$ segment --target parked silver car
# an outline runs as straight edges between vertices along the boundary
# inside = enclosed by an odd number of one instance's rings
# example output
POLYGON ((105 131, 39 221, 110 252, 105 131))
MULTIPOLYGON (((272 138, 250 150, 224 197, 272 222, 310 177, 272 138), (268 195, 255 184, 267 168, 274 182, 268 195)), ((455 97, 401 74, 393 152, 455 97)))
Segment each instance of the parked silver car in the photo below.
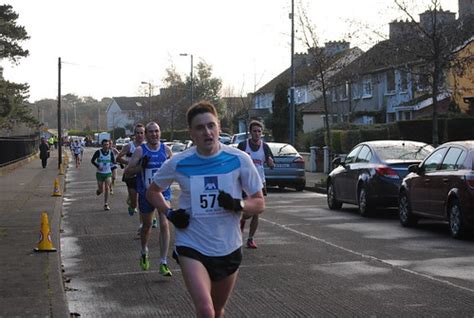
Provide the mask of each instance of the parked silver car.
POLYGON ((277 186, 281 188, 288 187, 294 188, 298 191, 302 191, 306 187, 305 166, 304 159, 292 145, 285 143, 267 142, 274 157, 275 167, 272 169, 265 165, 265 177, 267 186, 277 186))

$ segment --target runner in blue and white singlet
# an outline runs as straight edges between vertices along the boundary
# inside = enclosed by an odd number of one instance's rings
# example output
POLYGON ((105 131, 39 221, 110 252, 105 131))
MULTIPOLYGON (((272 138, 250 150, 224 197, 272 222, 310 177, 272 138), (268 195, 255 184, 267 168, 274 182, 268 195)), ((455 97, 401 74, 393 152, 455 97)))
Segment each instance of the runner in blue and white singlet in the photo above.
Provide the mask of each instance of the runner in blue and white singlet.
POLYGON ((212 104, 206 101, 202 101, 191 106, 187 113, 189 132, 195 146, 176 155, 164 163, 160 170, 156 173, 146 195, 148 201, 174 224, 176 245, 173 256, 180 265, 185 284, 193 300, 197 316, 221 317, 224 313, 224 307, 235 285, 242 256, 242 239, 239 223, 242 212, 252 215, 262 213, 265 207, 261 179, 249 156, 240 150, 219 143, 219 122, 215 108, 212 104), (176 181, 179 185, 181 192, 179 199, 178 209, 171 210, 169 202, 163 197, 162 191, 176 181), (246 200, 242 200, 242 190, 247 194, 246 200))
MULTIPOLYGON (((150 204, 146 198, 146 192, 153 178, 153 175, 158 172, 164 161, 172 156, 171 150, 165 145, 160 142, 161 132, 159 125, 154 122, 149 122, 145 128, 145 132, 146 144, 143 144, 136 149, 130 159, 129 164, 124 172, 129 175, 137 174, 137 190, 138 194, 140 215, 143 222, 140 232, 141 249, 140 264, 143 270, 148 270, 150 266, 148 251, 148 243, 155 214, 155 207, 150 204)), ((165 215, 159 214, 160 238, 160 263, 159 272, 164 276, 173 276, 168 267, 167 260, 167 256, 170 238, 169 225, 165 215)), ((164 189, 166 200, 171 200, 170 189, 164 189)))
MULTIPOLYGON (((146 156, 150 158, 147 165, 137 175, 137 191, 139 195, 139 209, 141 213, 148 213, 153 212, 155 208, 148 203, 145 196, 146 191, 153 180, 153 177, 157 171, 161 168, 162 164, 168 159, 168 154, 166 150, 166 145, 161 142, 158 150, 151 150, 145 143, 140 146, 142 149, 142 158, 146 156)), ((163 194, 166 200, 171 201, 171 191, 170 187, 167 187, 163 194)))

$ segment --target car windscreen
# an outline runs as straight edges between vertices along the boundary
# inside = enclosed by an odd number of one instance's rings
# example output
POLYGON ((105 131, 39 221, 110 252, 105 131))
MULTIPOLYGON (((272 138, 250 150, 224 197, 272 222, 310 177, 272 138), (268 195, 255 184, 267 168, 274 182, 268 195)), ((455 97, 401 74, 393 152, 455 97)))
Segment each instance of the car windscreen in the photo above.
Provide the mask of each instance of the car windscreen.
POLYGON ((428 155, 432 152, 433 148, 432 146, 425 144, 402 143, 398 144, 389 144, 379 145, 373 146, 376 152, 380 159, 385 161, 390 160, 396 159, 403 160, 422 160, 428 155))
POLYGON ((284 156, 295 155, 298 153, 297 151, 292 145, 288 144, 271 144, 270 142, 269 146, 274 156, 284 156))

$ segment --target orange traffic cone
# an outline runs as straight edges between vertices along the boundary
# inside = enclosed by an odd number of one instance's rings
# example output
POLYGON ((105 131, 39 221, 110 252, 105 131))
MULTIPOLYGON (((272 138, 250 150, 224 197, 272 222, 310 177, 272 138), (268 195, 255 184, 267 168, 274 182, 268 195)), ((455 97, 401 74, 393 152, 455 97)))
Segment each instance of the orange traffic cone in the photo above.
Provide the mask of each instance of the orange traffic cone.
POLYGON ((62 193, 60 191, 60 187, 59 178, 56 178, 54 182, 54 187, 52 196, 62 196, 62 193))
POLYGON ((56 250, 52 245, 50 229, 48 220, 48 216, 46 212, 42 213, 41 223, 41 227, 38 245, 38 247, 34 249, 34 251, 39 252, 55 252, 56 250))

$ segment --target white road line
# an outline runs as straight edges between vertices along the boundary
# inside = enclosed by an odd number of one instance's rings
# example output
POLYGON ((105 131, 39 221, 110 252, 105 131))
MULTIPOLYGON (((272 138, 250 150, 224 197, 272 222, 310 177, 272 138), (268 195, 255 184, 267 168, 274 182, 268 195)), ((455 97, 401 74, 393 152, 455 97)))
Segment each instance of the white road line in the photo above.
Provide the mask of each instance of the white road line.
POLYGON ((288 231, 319 242, 344 251, 361 257, 373 261, 379 262, 392 268, 395 268, 408 273, 428 279, 433 281, 451 286, 460 289, 470 292, 474 293, 474 289, 473 289, 458 285, 446 280, 437 278, 433 276, 415 271, 399 266, 395 265, 376 257, 358 252, 354 250, 350 249, 344 247, 315 236, 307 234, 291 228, 286 225, 280 224, 261 217, 260 216, 260 220, 288 231))

